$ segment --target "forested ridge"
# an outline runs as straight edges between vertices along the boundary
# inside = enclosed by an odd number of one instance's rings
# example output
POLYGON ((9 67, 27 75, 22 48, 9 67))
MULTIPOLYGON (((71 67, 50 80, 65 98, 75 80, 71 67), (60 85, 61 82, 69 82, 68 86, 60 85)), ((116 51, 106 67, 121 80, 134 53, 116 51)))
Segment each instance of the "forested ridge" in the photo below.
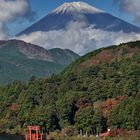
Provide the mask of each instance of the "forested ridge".
POLYGON ((56 74, 64 70, 64 68, 74 61, 75 60, 79 58, 79 55, 69 50, 58 49, 58 48, 47 50, 39 46, 32 44, 19 40, 13 40, 1 41, 0 39, 0 86, 1 84, 5 85, 14 82, 15 80, 19 80, 24 82, 28 82, 30 78, 30 77, 35 76, 38 78, 46 77, 54 73, 56 74))
POLYGON ((15 133, 23 133, 23 129, 28 125, 39 125, 51 131, 69 127, 70 126, 77 130, 83 130, 84 133, 91 133, 104 132, 108 127, 113 128, 122 128, 126 130, 140 130, 140 60, 140 40, 135 42, 131 42, 117 46, 112 46, 107 48, 103 48, 90 53, 82 57, 76 61, 67 68, 59 75, 52 75, 51 77, 44 79, 37 79, 33 76, 28 83, 24 83, 17 81, 9 85, 0 87, 0 132, 15 133))

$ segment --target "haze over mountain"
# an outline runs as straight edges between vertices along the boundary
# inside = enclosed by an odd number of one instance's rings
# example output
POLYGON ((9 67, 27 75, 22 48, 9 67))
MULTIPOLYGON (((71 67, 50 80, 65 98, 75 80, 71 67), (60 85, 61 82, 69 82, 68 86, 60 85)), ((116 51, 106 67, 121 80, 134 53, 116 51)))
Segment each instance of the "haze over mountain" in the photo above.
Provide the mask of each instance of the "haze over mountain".
POLYGON ((43 18, 34 24, 24 30, 17 35, 17 38, 25 41, 28 42, 42 46, 47 49, 54 48, 70 49, 79 54, 82 55, 86 53, 99 48, 102 47, 110 45, 118 44, 123 42, 127 42, 132 40, 136 40, 140 39, 140 28, 126 22, 114 16, 88 4, 83 2, 72 2, 70 3, 65 3, 51 12, 51 13, 47 15, 43 18))
POLYGON ((37 77, 37 78, 46 76, 50 75, 54 73, 57 73, 61 71, 68 65, 72 62, 79 57, 78 55, 73 52, 69 50, 55 49, 47 51, 47 50, 39 46, 24 42, 25 41, 15 40, 11 40, 7 41, 0 41, 0 84, 3 84, 10 83, 16 80, 27 81, 33 76, 37 77))

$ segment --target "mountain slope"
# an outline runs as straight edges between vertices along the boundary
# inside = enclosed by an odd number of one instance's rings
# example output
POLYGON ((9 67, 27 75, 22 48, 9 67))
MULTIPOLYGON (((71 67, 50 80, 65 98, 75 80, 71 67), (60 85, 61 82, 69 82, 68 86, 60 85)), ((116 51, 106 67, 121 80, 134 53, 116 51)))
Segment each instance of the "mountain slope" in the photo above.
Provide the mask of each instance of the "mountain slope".
POLYGON ((105 30, 107 31, 111 31, 115 32, 122 31, 126 33, 135 32, 140 32, 140 28, 137 27, 109 14, 101 10, 91 6, 86 3, 82 2, 72 2, 70 3, 65 3, 56 9, 51 13, 40 20, 23 31, 18 34, 18 35, 29 34, 33 32, 40 31, 48 31, 53 30, 66 29, 69 23, 74 22, 84 22, 88 25, 86 26, 94 26, 94 28, 99 29, 105 30))
MULTIPOLYGON (((55 53, 50 53, 51 51, 50 49, 50 52, 46 50, 41 47, 28 43, 22 42, 24 41, 15 40, 11 40, 7 41, 0 41, 0 84, 4 84, 15 81, 16 80, 20 80, 25 81, 29 80, 32 76, 41 77, 47 76, 53 74, 53 73, 57 73, 61 71, 69 64, 75 59, 79 57, 75 53, 71 53, 71 54, 73 57, 73 59, 66 54, 65 55, 65 63, 61 62, 62 63, 57 63, 55 59, 56 57, 55 55, 60 53, 56 51, 55 53)), ((61 53, 59 57, 63 60, 63 58, 61 58, 61 53)))
POLYGON ((79 55, 78 55, 72 51, 70 50, 64 49, 64 50, 59 48, 56 48, 49 50, 49 52, 53 57, 54 55, 53 60, 53 61, 59 64, 63 65, 67 65, 74 61, 74 60, 79 58, 79 55))
POLYGON ((140 51, 140 41, 135 41, 137 42, 131 42, 118 45, 118 46, 116 45, 105 48, 102 48, 87 54, 87 55, 84 56, 77 60, 69 66, 64 70, 64 74, 66 74, 66 75, 72 72, 81 72, 87 69, 90 69, 91 67, 95 67, 99 65, 109 64, 114 63, 118 63, 125 60, 130 59, 136 55, 139 55, 140 51))
MULTIPOLYGON (((97 131, 101 133, 107 131, 107 127, 112 128, 119 130, 131 130, 127 133, 127 137, 130 131, 132 136, 132 131, 140 130, 140 60, 140 41, 135 42, 131 42, 117 46, 113 46, 92 52, 82 57, 65 69, 65 71, 58 75, 53 75, 50 77, 45 79, 33 80, 26 84, 19 82, 14 83, 4 87, 0 87, 0 132, 18 133, 22 133, 24 128, 28 125, 40 125, 44 128, 54 131, 59 129, 72 127, 75 130, 82 130, 85 135, 85 133, 97 135, 97 131)), ((117 135, 118 131, 114 134, 117 135)))

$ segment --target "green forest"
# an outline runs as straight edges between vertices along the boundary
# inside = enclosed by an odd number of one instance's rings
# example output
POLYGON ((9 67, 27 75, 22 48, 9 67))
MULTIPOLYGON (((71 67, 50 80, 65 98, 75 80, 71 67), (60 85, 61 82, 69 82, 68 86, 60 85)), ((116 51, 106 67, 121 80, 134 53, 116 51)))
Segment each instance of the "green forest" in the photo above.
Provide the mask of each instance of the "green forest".
POLYGON ((54 73, 56 74, 62 71, 67 66, 79 57, 79 55, 78 55, 73 52, 69 50, 57 49, 59 48, 52 49, 47 51, 39 46, 38 46, 28 43, 18 40, 10 40, 6 41, 0 41, 0 85, 5 85, 14 82, 15 80, 19 80, 25 82, 29 81, 30 77, 35 76, 38 78, 46 77, 54 73))
POLYGON ((50 131, 59 130, 70 127, 79 132, 95 134, 98 132, 105 132, 109 128, 115 129, 120 128, 127 130, 125 131, 134 130, 140 130, 140 41, 135 42, 131 42, 97 50, 86 55, 77 60, 69 66, 61 73, 57 75, 53 75, 44 79, 37 79, 33 76, 28 83, 17 81, 9 85, 0 87, 0 132, 13 133, 17 133, 21 134, 27 125, 39 125, 50 131))

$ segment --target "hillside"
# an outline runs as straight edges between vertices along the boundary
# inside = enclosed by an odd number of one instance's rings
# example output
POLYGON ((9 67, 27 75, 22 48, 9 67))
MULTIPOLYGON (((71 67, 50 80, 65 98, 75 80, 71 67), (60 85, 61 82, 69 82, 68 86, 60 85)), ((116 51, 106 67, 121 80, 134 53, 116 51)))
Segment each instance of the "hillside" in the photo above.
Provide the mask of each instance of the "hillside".
POLYGON ((79 57, 78 55, 73 52, 68 53, 64 50, 61 49, 59 50, 63 52, 63 55, 58 51, 56 49, 55 53, 52 49, 48 51, 43 48, 39 46, 28 43, 22 41, 16 40, 11 40, 7 41, 0 41, 0 84, 5 84, 10 83, 16 80, 27 81, 33 76, 37 77, 37 78, 41 77, 48 76, 54 73, 58 73, 60 72, 68 65, 72 62, 79 57), (61 62, 57 62, 56 56, 60 61, 61 59, 61 62), (65 54, 64 61, 63 63, 63 57, 65 54))
POLYGON ((92 67, 95 67, 101 64, 103 65, 104 64, 118 63, 122 61, 122 60, 126 60, 132 58, 134 54, 139 54, 140 52, 140 42, 138 41, 134 42, 132 42, 121 44, 118 46, 116 46, 116 45, 105 48, 102 48, 87 54, 76 61, 66 68, 63 73, 65 75, 66 73, 66 75, 73 72, 81 72, 92 67))
POLYGON ((72 51, 67 49, 54 48, 54 49, 49 50, 49 52, 53 57, 53 61, 58 64, 63 65, 67 65, 73 62, 74 61, 79 58, 79 55, 78 55, 72 51))
POLYGON ((67 128, 70 126, 75 130, 82 130, 83 134, 88 133, 97 134, 97 132, 105 132, 109 126, 112 129, 120 128, 126 130, 140 130, 140 91, 140 41, 137 41, 101 49, 90 53, 82 57, 76 61, 67 68, 60 75, 53 75, 49 78, 37 80, 33 79, 27 84, 20 83, 19 81, 4 87, 0 87, 0 124, 0 132, 15 133, 23 133, 27 125, 41 125, 42 127, 51 131, 58 129, 67 128))

